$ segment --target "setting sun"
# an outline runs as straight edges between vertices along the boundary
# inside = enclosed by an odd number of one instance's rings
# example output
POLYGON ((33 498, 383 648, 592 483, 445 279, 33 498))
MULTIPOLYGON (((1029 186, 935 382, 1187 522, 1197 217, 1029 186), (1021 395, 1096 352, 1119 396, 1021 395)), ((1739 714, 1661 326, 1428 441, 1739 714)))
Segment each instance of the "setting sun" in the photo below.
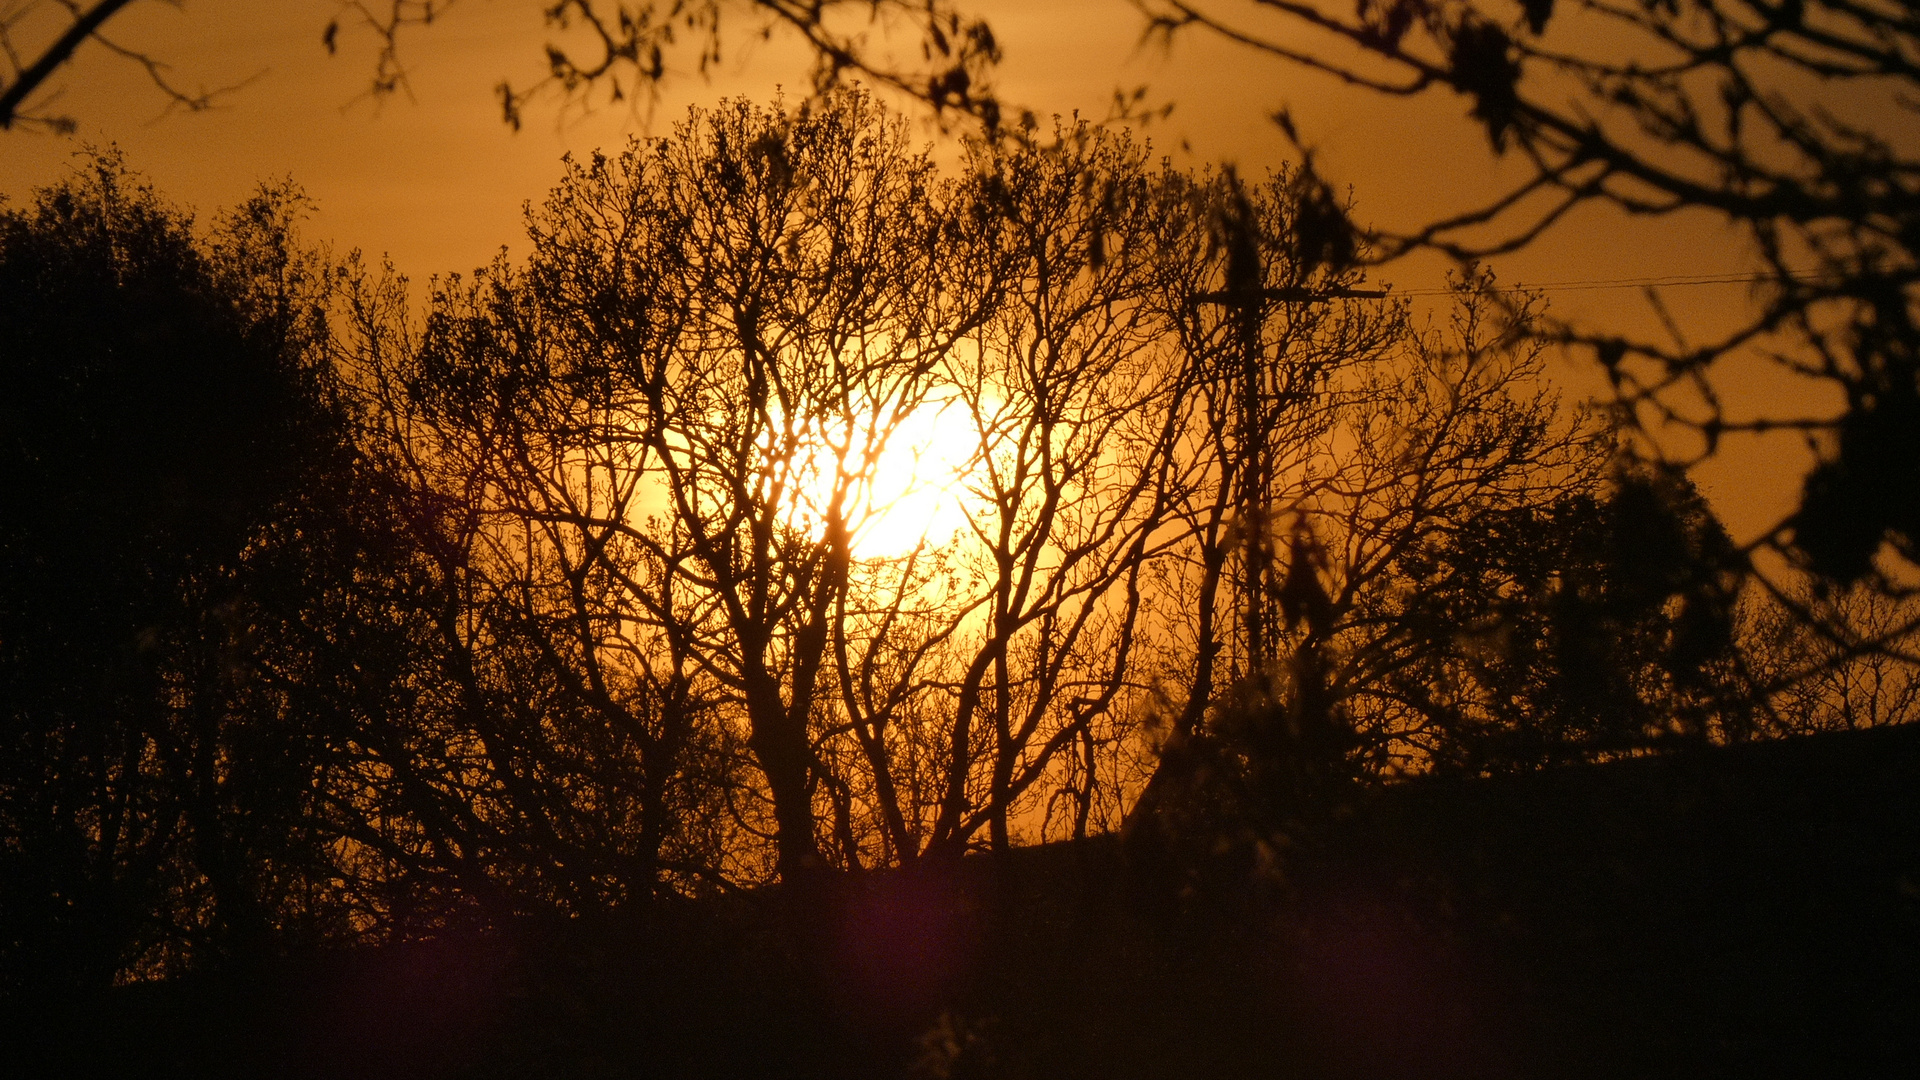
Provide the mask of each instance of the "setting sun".
POLYGON ((920 544, 937 545, 951 538, 966 522, 960 493, 967 469, 977 454, 977 438, 958 404, 928 404, 913 412, 891 435, 868 490, 868 513, 855 531, 853 544, 856 554, 867 559, 906 554, 920 544))
MULTIPOLYGON (((872 442, 876 461, 866 475, 857 475, 848 488, 846 514, 852 534, 851 544, 855 558, 882 559, 907 555, 923 544, 934 547, 947 541, 966 524, 962 495, 966 472, 978 455, 978 436, 958 402, 927 402, 912 410, 887 433, 857 432, 845 468, 853 474, 864 472, 857 466, 858 447, 872 442)), ((804 517, 817 525, 834 492, 836 469, 832 452, 821 452, 801 467, 804 517)))

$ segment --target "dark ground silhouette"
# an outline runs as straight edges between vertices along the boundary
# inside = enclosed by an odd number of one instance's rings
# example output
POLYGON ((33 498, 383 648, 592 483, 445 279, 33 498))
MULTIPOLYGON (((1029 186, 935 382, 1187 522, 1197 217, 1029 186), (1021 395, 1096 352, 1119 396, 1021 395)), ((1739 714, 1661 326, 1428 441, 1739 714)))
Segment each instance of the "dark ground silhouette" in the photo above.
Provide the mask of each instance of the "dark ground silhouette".
POLYGON ((1025 850, 944 869, 831 879, 813 891, 780 889, 593 926, 534 927, 117 990, 95 1000, 38 1003, 9 1017, 14 1075, 409 1077, 839 1077, 929 1075, 1001 1077, 1883 1076, 1913 1063, 1920 1030, 1920 727, 1821 736, 1493 780, 1416 782, 1379 792, 1314 842, 1289 851, 1260 888, 1206 880, 1182 897, 1164 876, 1139 873, 1114 839, 1025 850))

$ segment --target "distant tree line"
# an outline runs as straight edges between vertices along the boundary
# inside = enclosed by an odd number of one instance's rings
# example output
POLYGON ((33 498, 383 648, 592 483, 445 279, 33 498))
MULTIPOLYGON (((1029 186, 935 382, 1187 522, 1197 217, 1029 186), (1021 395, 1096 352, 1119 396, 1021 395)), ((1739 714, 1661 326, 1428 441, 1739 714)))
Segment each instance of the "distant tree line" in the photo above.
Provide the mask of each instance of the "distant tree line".
POLYGON ((1332 196, 1297 172, 1256 183, 1159 164, 1124 135, 1077 124, 971 148, 961 168, 941 171, 870 98, 844 92, 791 111, 732 102, 614 155, 578 161, 528 219, 530 254, 416 291, 391 268, 334 260, 298 241, 299 194, 272 187, 200 231, 109 154, 0 217, 0 733, 0 970, 9 989, 97 985, 331 944, 407 937, 527 916, 577 916, 764 883, 1099 833, 1227 791, 1252 806, 1285 806, 1319 782, 1375 783, 1418 772, 1511 772, 1827 725, 1905 720, 1908 702, 1858 687, 1906 676, 1880 667, 1828 692, 1804 677, 1796 621, 1766 622, 1712 555, 1729 541, 1678 474, 1622 464, 1607 416, 1563 406, 1545 382, 1529 315, 1479 270, 1458 280, 1448 315, 1418 324, 1401 301, 1356 295, 1355 255, 1321 230, 1332 196), (906 505, 933 507, 902 534, 892 520, 906 505))

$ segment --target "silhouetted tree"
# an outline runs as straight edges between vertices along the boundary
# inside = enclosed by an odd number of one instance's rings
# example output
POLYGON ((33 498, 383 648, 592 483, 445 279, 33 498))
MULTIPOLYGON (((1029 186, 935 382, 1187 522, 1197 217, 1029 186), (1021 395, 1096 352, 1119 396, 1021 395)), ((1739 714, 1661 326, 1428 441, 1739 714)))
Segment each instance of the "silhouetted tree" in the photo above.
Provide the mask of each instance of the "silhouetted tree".
POLYGON ((1737 575, 1702 570, 1720 564, 1729 541, 1682 477, 1621 466, 1615 432, 1597 416, 1564 411, 1542 380, 1542 345, 1495 296, 1490 276, 1459 281, 1447 326, 1416 332, 1397 322, 1373 354, 1330 364, 1317 403, 1325 415, 1278 452, 1284 464, 1260 518, 1269 534, 1236 542, 1267 544, 1276 567, 1266 587, 1275 611, 1270 654, 1228 682, 1198 709, 1170 700, 1161 766, 1136 812, 1135 835, 1204 845, 1221 834, 1264 845, 1268 829, 1298 837, 1338 807, 1356 784, 1430 771, 1500 772, 1644 752, 1675 740, 1724 741, 1755 731, 1752 690, 1735 645, 1737 575))
MULTIPOLYGON (((422 490, 448 506, 458 565, 489 583, 460 604, 486 610, 512 581, 529 641, 557 641, 560 627, 632 672, 675 672, 720 729, 744 733, 759 780, 733 788, 735 870, 746 836, 772 835, 783 877, 823 859, 849 867, 993 845, 1116 821, 1142 779, 1137 721, 1153 680, 1172 701, 1162 769, 1196 739, 1230 747, 1249 783, 1277 799, 1314 769, 1353 778, 1441 766, 1503 770, 1638 751, 1662 731, 1723 738, 1740 725, 1722 714, 1732 582, 1686 563, 1722 543, 1702 508, 1649 479, 1608 480, 1617 445, 1602 423, 1565 414, 1540 385, 1542 347, 1481 274, 1464 283, 1447 332, 1413 333, 1399 306, 1353 295, 1353 257, 1328 230, 1325 189, 1291 172, 1257 188, 1150 169, 1127 142, 1086 127, 978 146, 960 183, 942 183, 866 98, 845 95, 784 115, 736 103, 620 156, 579 165, 531 221, 536 251, 524 272, 499 264, 476 286, 441 291, 418 344, 397 343, 386 382, 404 389, 422 490), (863 553, 857 541, 887 509, 873 502, 889 449, 928 411, 960 417, 959 530, 900 553, 863 553)), ((500 626, 475 622, 467 638, 496 649, 500 626)))
POLYGON ((1459 281, 1446 329, 1413 336, 1402 363, 1382 369, 1336 424, 1324 480, 1312 481, 1300 505, 1327 572, 1331 694, 1350 701, 1360 749, 1378 756, 1376 767, 1437 765, 1481 771, 1520 768, 1639 751, 1662 737, 1737 738, 1746 731, 1733 637, 1739 577, 1724 570, 1732 544, 1682 475, 1623 465, 1615 431, 1599 417, 1567 412, 1544 382, 1543 345, 1530 333, 1526 304, 1516 312, 1484 272, 1459 281))
MULTIPOLYGON (((695 117, 668 139, 632 145, 621 157, 578 164, 530 223, 536 250, 524 274, 499 266, 474 288, 440 292, 424 339, 388 380, 410 395, 400 416, 421 418, 418 457, 428 490, 463 507, 461 572, 487 575, 480 602, 515 578, 523 615, 569 621, 534 631, 563 657, 592 655, 651 693, 710 703, 710 738, 741 732, 762 781, 721 788, 741 829, 774 837, 782 877, 819 864, 816 798, 843 781, 816 760, 839 691, 833 665, 856 662, 861 643, 835 637, 836 626, 867 616, 851 585, 913 593, 924 585, 924 569, 856 564, 853 537, 877 512, 869 490, 894 429, 927 401, 935 368, 979 317, 978 266, 968 266, 968 225, 937 202, 931 163, 906 149, 904 129, 862 97, 843 97, 793 115, 737 103, 695 117)), ((732 872, 757 878, 740 843, 731 845, 732 872)))
POLYGON ((1920 667, 1902 657, 1914 651, 1912 600, 1901 601, 1865 588, 1843 592, 1806 589, 1794 598, 1796 606, 1821 612, 1816 625, 1766 595, 1749 598, 1742 611, 1740 646, 1753 682, 1767 694, 1767 711, 1761 722, 1779 734, 1856 729, 1913 722, 1920 717, 1920 667), (1819 626, 1846 627, 1854 636, 1836 638, 1820 631, 1819 626), (1891 641, 1891 651, 1861 646, 1882 640, 1891 641))
POLYGON ((511 270, 435 285, 425 331, 407 321, 407 282, 392 275, 356 283, 350 302, 347 366, 371 423, 365 444, 394 503, 397 536, 407 560, 389 579, 392 649, 407 660, 404 698, 357 711, 354 836, 416 895, 423 916, 495 920, 518 914, 591 914, 712 883, 723 859, 712 821, 734 788, 739 750, 709 718, 714 705, 690 680, 683 653, 663 650, 612 615, 609 597, 623 586, 592 567, 600 537, 577 522, 633 492, 609 486, 604 470, 627 443, 607 402, 571 377, 511 270))
MULTIPOLYGON (((440 520, 425 550, 447 550, 445 578, 464 580, 459 655, 499 655, 507 610, 555 675, 593 666, 707 703, 706 738, 742 732, 760 780, 724 787, 738 831, 724 843, 730 875, 752 877, 749 836, 773 835, 783 877, 826 857, 846 867, 945 853, 1116 824, 1138 779, 1144 661, 1177 668, 1182 645, 1161 640, 1178 617, 1153 610, 1185 556, 1195 507, 1211 507, 1214 544, 1229 545, 1214 488, 1244 446, 1207 442, 1201 428, 1238 386, 1238 319, 1198 318, 1192 298, 1212 285, 1210 204, 1184 176, 1147 167, 1143 149, 1086 126, 978 149, 959 182, 942 181, 867 98, 841 94, 789 115, 737 103, 695 117, 672 136, 578 165, 530 221, 535 251, 524 271, 498 264, 473 285, 441 288, 417 341, 398 315, 360 346, 392 424, 389 454, 440 520), (935 416, 943 455, 965 461, 950 484, 957 532, 907 539, 910 550, 877 552, 860 545, 889 513, 883 475, 935 416), (1189 321, 1203 345, 1188 348, 1176 329, 1189 321)), ((1361 314, 1326 332, 1295 328, 1316 366, 1336 369, 1395 323, 1361 314)), ((1268 404, 1307 417, 1325 380, 1314 374, 1268 404)), ((484 717, 520 709, 504 676, 484 717)), ((1266 240, 1278 250, 1295 240, 1277 223, 1266 240)))
POLYGON ((10 983, 97 984, 115 976, 233 955, 255 955, 279 942, 345 931, 352 902, 331 887, 329 835, 319 820, 322 729, 268 670, 298 651, 303 609, 318 591, 352 580, 327 547, 352 468, 346 417, 332 390, 322 310, 326 276, 291 240, 298 195, 271 188, 220 220, 205 239, 111 155, 101 155, 23 208, 0 215, 0 379, 0 477, 0 707, 6 711, 0 754, 1 949, 10 983))

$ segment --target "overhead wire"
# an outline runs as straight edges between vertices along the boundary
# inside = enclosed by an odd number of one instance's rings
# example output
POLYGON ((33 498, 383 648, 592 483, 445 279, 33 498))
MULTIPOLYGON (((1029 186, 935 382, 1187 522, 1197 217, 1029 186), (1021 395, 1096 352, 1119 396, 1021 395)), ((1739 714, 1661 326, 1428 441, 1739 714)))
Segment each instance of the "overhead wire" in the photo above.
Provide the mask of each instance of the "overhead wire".
MULTIPOLYGON (((1506 292, 1563 292, 1631 288, 1655 288, 1723 284, 1757 284, 1779 280, 1779 275, 1746 274, 1674 275, 1597 279, 1584 279, 1550 282, 1518 282, 1508 285, 1497 285, 1496 290, 1506 292)), ((1452 294, 1455 290, 1449 287, 1425 287, 1415 289, 1391 290, 1391 295, 1401 297, 1439 296, 1452 294)), ((1786 275, 1795 280, 1810 280, 1819 276, 1819 271, 1794 271, 1786 275)))

